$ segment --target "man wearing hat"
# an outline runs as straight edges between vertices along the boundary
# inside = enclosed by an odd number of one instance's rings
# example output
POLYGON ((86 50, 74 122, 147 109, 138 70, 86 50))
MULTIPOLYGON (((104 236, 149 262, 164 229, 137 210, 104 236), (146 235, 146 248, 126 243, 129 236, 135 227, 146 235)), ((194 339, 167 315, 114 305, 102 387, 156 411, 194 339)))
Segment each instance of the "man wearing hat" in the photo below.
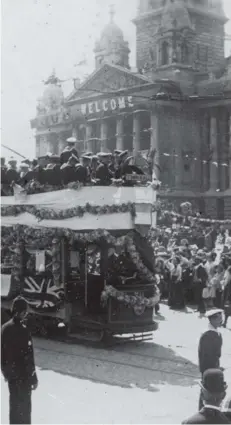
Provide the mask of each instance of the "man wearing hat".
POLYGON ((96 170, 96 178, 99 182, 100 185, 105 186, 110 185, 113 175, 110 171, 108 167, 109 162, 111 155, 110 153, 99 152, 98 155, 100 162, 96 170))
POLYGON ((10 396, 10 424, 31 424, 31 391, 37 388, 38 382, 35 367, 33 347, 32 339, 25 322, 25 318, 27 314, 28 306, 27 302, 23 297, 18 297, 13 301, 12 308, 12 319, 3 325, 1 331, 1 369, 4 377, 8 384, 10 396))
POLYGON ((76 156, 78 158, 79 156, 77 150, 75 149, 75 145, 77 141, 78 140, 74 137, 71 137, 66 140, 67 141, 67 145, 62 152, 60 156, 60 163, 62 164, 67 163, 69 159, 71 156, 72 155, 76 156))
POLYGON ((184 424, 225 424, 230 423, 227 417, 221 411, 221 404, 225 397, 226 393, 227 386, 225 381, 223 372, 219 369, 212 368, 205 371, 202 378, 201 387, 201 391, 203 395, 203 406, 200 411, 186 420, 181 423, 184 424))
MULTIPOLYGON (((209 325, 207 330, 201 335, 199 342, 198 350, 199 368, 202 375, 207 369, 216 368, 220 368, 220 361, 222 345, 222 337, 218 329, 218 328, 222 326, 223 318, 222 316, 223 310, 219 309, 212 309, 206 313, 206 317, 207 317, 209 321, 209 325)), ((203 403, 202 393, 201 392, 199 402, 199 408, 201 408, 203 403)))
POLYGON ((17 170, 17 161, 13 159, 10 159, 8 163, 9 165, 9 166, 6 172, 6 176, 7 184, 11 185, 13 182, 17 183, 19 179, 19 174, 17 170))
POLYGON ((61 184, 61 180, 60 161, 60 157, 57 155, 53 155, 53 154, 49 156, 49 162, 47 165, 44 170, 45 174, 46 183, 49 185, 54 186, 60 186, 61 184))
POLYGON ((73 154, 71 154, 71 155, 66 163, 63 164, 60 169, 61 171, 61 181, 63 185, 66 185, 73 182, 77 181, 76 176, 76 166, 79 162, 78 157, 77 157, 73 154))
POLYGON ((205 305, 203 298, 203 290, 206 286, 207 278, 208 280, 208 275, 206 269, 204 265, 204 256, 202 252, 198 251, 194 261, 195 263, 194 273, 193 280, 193 284, 195 292, 195 296, 197 305, 197 310, 201 315, 205 313, 206 310, 205 305))
POLYGON ((91 152, 89 152, 82 155, 82 166, 84 167, 85 171, 85 176, 86 174, 85 181, 86 183, 90 183, 91 181, 91 159, 93 155, 93 153, 91 152))
POLYGON ((1 157, 1 196, 5 196, 7 194, 6 191, 6 187, 7 183, 6 174, 7 169, 5 163, 5 158, 1 157))

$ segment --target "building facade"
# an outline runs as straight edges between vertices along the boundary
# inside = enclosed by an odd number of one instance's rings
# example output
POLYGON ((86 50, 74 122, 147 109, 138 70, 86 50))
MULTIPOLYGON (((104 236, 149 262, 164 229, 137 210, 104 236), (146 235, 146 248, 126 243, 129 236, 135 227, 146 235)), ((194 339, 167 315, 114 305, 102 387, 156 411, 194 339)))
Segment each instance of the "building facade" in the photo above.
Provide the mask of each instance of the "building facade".
POLYGON ((36 129, 36 155, 40 156, 49 151, 57 154, 63 150, 67 137, 75 134, 78 140, 77 147, 79 151, 112 151, 116 149, 126 149, 138 158, 152 149, 156 152, 155 158, 162 186, 160 196, 180 201, 190 199, 196 202, 203 213, 222 219, 231 218, 231 58, 224 58, 224 26, 226 21, 221 0, 140 0, 136 18, 133 20, 136 26, 137 68, 135 72, 129 69, 129 47, 120 28, 115 24, 112 10, 110 22, 103 31, 95 46, 95 70, 82 84, 76 79, 74 91, 65 99, 58 79, 53 74, 47 81, 43 96, 38 102, 36 118, 31 121, 32 127, 36 129))

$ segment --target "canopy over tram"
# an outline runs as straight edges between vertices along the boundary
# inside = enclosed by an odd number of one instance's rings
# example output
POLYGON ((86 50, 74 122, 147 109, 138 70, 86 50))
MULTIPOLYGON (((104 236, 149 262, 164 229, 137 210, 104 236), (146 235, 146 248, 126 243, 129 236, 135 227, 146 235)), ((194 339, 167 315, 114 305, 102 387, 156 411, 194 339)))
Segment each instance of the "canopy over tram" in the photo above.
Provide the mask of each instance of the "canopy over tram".
POLYGON ((133 229, 135 224, 142 224, 154 227, 156 220, 156 213, 152 211, 152 207, 156 199, 156 191, 151 187, 82 187, 77 190, 71 189, 67 189, 51 192, 29 195, 22 192, 15 193, 14 197, 2 197, 1 220, 1 226, 7 226, 24 225, 33 227, 60 228, 67 228, 75 231, 98 229, 114 230, 118 229, 125 230, 133 229))

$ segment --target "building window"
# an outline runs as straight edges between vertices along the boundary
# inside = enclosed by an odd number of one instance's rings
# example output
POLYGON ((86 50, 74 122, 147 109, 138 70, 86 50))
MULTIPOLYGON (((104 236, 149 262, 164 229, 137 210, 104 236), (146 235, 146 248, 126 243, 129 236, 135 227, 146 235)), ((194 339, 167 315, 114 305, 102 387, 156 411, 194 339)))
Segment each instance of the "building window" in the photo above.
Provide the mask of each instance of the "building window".
POLYGON ((169 62, 169 46, 168 42, 164 41, 162 45, 161 52, 161 65, 167 65, 169 62))

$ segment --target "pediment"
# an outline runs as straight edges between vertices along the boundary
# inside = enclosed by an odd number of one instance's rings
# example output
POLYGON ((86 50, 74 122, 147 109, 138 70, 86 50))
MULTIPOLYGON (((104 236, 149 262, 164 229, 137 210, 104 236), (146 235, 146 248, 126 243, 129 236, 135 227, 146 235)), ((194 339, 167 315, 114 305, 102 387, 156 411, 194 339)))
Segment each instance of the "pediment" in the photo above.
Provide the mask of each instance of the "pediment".
POLYGON ((121 89, 125 89, 129 88, 150 83, 151 82, 147 78, 140 74, 135 74, 128 70, 124 68, 120 67, 116 65, 104 64, 103 66, 90 75, 87 79, 80 87, 70 94, 70 95, 66 100, 67 102, 74 101, 80 99, 85 99, 94 95, 106 93, 114 92, 121 89))

